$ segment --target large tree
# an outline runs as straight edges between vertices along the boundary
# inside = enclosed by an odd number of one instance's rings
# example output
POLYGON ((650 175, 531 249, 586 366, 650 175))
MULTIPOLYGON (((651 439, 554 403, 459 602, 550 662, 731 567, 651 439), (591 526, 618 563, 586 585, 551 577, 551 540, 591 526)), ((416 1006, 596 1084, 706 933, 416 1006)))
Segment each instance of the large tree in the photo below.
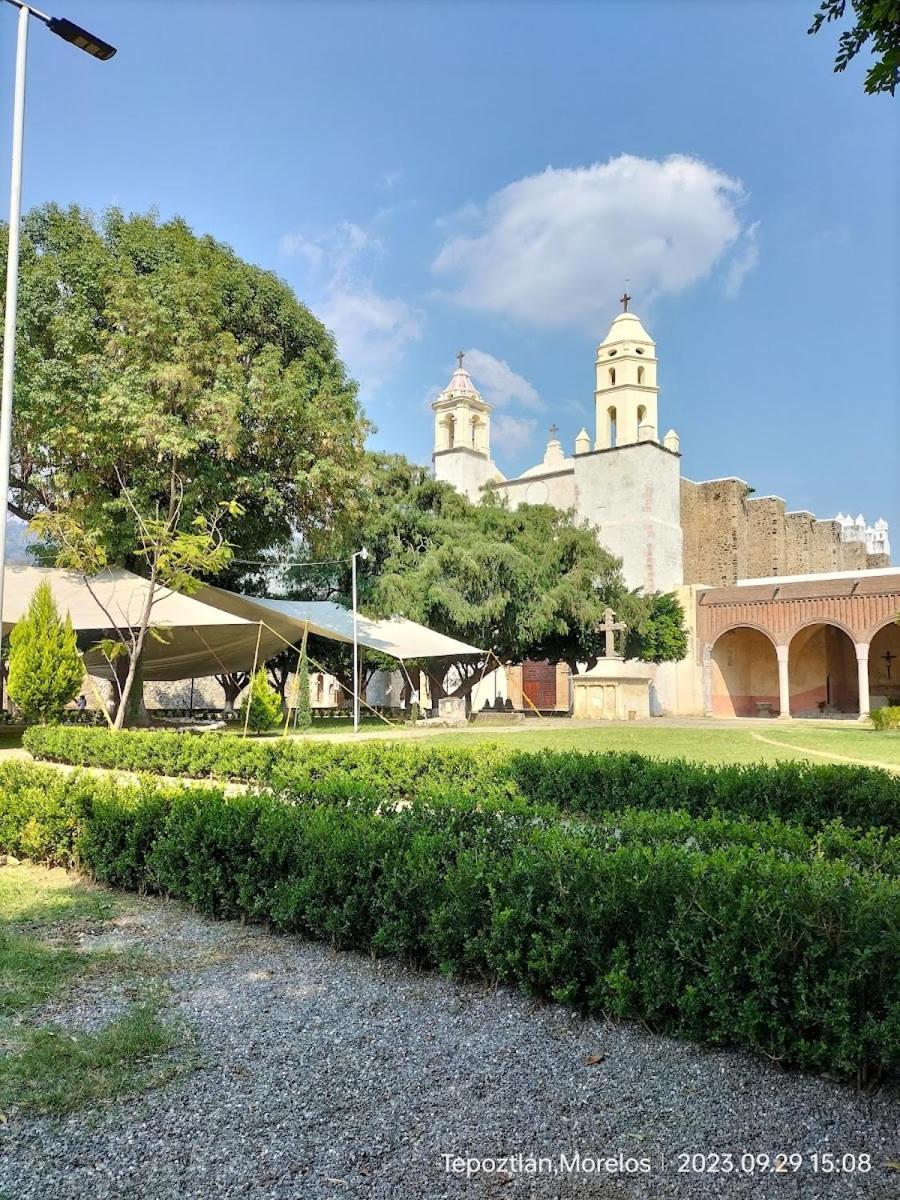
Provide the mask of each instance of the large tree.
POLYGON ((607 604, 634 629, 638 651, 654 622, 652 597, 641 597, 625 588, 619 561, 600 545, 594 530, 551 506, 522 506, 513 511, 490 493, 477 505, 398 456, 370 455, 364 472, 369 501, 365 515, 312 546, 313 558, 338 560, 295 572, 294 593, 309 598, 327 598, 349 603, 349 553, 365 544, 371 556, 359 565, 360 607, 376 615, 399 614, 485 650, 483 656, 422 661, 436 696, 444 695, 447 671, 453 667, 452 695, 468 696, 482 675, 494 665, 519 663, 528 658, 591 665, 603 650, 603 635, 597 630, 607 604))
MULTIPOLYGON (((113 208, 98 221, 80 209, 46 205, 24 218, 18 324, 11 511, 29 520, 42 509, 65 510, 101 542, 110 561, 143 569, 137 513, 168 512, 175 474, 186 519, 233 501, 235 517, 226 515, 220 530, 235 548, 232 580, 248 569, 239 559, 253 559, 297 532, 326 529, 355 497, 367 426, 330 334, 277 276, 246 263, 211 237, 197 237, 181 219, 162 222, 152 214, 127 217, 113 208)), ((5 268, 5 234, 0 269, 5 268)))
MULTIPOLYGON (((866 73, 864 88, 868 94, 887 93, 894 95, 900 79, 900 0, 851 0, 853 25, 841 33, 835 63, 835 72, 842 72, 869 42, 875 60, 866 73)), ((826 24, 844 19, 848 0, 823 0, 808 33, 815 34, 826 24)))

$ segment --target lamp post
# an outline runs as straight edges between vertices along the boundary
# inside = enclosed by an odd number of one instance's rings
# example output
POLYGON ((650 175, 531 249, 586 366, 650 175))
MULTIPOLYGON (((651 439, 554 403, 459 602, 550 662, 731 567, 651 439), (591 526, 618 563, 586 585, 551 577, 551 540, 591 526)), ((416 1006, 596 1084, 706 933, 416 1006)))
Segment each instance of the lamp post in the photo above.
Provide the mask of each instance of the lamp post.
POLYGON ((105 62, 116 54, 115 48, 66 19, 51 17, 18 0, 5 0, 19 10, 14 95, 8 250, 3 351, 2 392, 0 396, 0 638, 1 642, 6 558, 6 528, 8 509, 18 280, 25 96, 26 58, 29 18, 33 17, 45 24, 50 31, 92 56, 105 62))
POLYGON ((358 637, 357 588, 357 565, 356 561, 359 556, 365 562, 369 556, 367 548, 363 548, 351 555, 352 591, 353 652, 353 726, 354 732, 358 732, 359 726, 359 670, 358 637))

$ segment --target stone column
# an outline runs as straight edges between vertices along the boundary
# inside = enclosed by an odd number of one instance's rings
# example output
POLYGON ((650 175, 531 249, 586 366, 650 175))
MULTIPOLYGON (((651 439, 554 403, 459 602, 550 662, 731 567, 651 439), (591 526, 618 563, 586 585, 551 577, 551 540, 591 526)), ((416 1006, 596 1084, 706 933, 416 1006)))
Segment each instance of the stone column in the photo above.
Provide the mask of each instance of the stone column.
POLYGON ((859 714, 859 721, 868 720, 870 712, 869 673, 868 659, 870 647, 868 643, 857 643, 855 646, 858 670, 859 714))
POLYGON ((712 705, 712 645, 705 645, 702 652, 701 681, 703 708, 704 716, 709 717, 713 716, 712 705))
POLYGON ((778 645, 775 647, 778 662, 779 684, 779 719, 786 720, 791 719, 790 706, 789 660, 789 645, 778 645))

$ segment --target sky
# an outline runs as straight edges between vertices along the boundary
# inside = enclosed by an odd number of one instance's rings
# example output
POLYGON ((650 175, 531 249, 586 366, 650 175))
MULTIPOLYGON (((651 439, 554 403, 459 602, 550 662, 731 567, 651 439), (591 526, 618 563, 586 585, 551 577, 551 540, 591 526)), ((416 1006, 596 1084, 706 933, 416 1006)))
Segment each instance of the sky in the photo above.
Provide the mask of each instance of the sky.
MULTIPOLYGON (((806 36, 818 0, 604 0, 306 3, 301 0, 61 0, 54 10, 118 46, 114 60, 94 61, 31 22, 24 186, 26 208, 49 201, 178 215, 284 279, 333 331, 376 430, 370 444, 428 463, 432 448, 430 401, 448 380, 460 348, 484 397, 494 404, 492 451, 502 472, 513 475, 541 460, 551 422, 569 452, 582 425, 593 434, 594 358, 625 288, 658 348, 661 429, 680 433, 684 475, 695 480, 731 476, 825 518, 841 510, 888 519, 900 548, 900 99, 863 94, 864 61, 838 76, 831 70, 839 29, 806 36)), ((16 17, 6 4, 0 7, 0 163, 8 162, 16 17)))

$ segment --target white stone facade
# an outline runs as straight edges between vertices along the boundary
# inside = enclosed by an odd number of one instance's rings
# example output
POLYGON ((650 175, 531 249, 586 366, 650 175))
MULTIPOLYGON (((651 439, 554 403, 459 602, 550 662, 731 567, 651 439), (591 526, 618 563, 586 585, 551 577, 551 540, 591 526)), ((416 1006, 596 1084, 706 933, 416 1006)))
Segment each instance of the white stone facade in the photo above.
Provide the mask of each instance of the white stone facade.
POLYGON ((648 592, 672 590, 683 582, 680 510, 680 455, 677 435, 671 429, 661 441, 658 432, 658 394, 656 346, 635 314, 626 311, 618 315, 596 353, 595 438, 582 429, 575 440, 574 453, 568 457, 553 429, 542 461, 516 478, 506 479, 493 462, 490 451, 490 406, 481 398, 461 360, 448 385, 432 404, 435 415, 434 467, 436 478, 445 480, 474 500, 489 482, 515 507, 520 503, 545 504, 573 512, 597 528, 601 543, 622 560, 627 586, 648 592))

